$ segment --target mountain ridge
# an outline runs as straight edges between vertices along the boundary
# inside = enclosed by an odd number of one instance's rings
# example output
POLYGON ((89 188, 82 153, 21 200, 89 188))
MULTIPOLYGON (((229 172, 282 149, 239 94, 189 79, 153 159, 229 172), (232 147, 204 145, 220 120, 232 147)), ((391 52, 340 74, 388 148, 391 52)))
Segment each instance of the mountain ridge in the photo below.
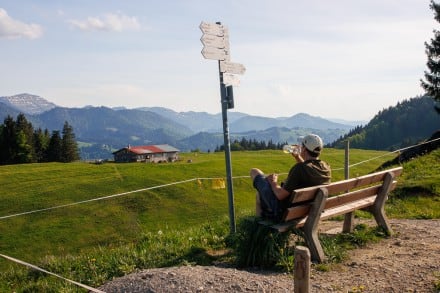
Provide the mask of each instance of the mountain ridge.
MULTIPOLYGON (((204 151, 213 150, 223 143, 222 114, 210 114, 206 112, 177 112, 173 110, 161 107, 143 107, 132 109, 121 107, 114 108, 86 106, 82 108, 75 108, 59 107, 41 97, 28 94, 19 94, 13 98, 1 97, 0 104, 0 118, 5 119, 7 115, 16 116, 18 112, 24 113, 29 121, 37 128, 45 128, 50 131, 59 130, 66 121, 73 127, 77 140, 80 144, 82 158, 90 158, 91 154, 105 153, 107 157, 111 155, 111 151, 128 145, 159 144, 167 143, 175 146, 183 151, 198 149, 204 151)), ((298 136, 303 135, 307 132, 314 132, 322 136, 325 142, 331 142, 347 132, 352 126, 332 122, 323 118, 301 113, 288 117, 269 118, 230 111, 228 115, 231 141, 244 137, 260 141, 265 140, 271 140, 275 142, 296 142, 298 136)))
POLYGON ((393 150, 413 144, 419 143, 440 129, 440 116, 436 110, 434 100, 428 96, 420 96, 405 100, 378 112, 368 124, 356 127, 327 146, 338 148, 343 148, 348 140, 350 143, 350 147, 377 150, 393 150))
POLYGON ((0 102, 7 105, 16 110, 25 114, 29 114, 33 115, 35 114, 39 114, 54 108, 58 106, 39 96, 26 93, 16 95, 12 96, 0 96, 0 102))

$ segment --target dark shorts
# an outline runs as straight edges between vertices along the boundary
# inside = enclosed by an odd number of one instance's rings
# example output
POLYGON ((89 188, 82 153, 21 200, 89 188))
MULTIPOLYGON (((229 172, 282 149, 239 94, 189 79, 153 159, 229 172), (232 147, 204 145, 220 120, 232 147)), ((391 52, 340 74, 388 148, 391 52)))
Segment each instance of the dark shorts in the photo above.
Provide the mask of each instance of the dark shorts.
POLYGON ((260 198, 261 206, 263 214, 262 215, 263 217, 272 219, 277 220, 282 216, 282 212, 280 208, 280 204, 278 200, 273 192, 270 184, 264 175, 257 175, 254 180, 253 184, 254 188, 258 191, 260 198))

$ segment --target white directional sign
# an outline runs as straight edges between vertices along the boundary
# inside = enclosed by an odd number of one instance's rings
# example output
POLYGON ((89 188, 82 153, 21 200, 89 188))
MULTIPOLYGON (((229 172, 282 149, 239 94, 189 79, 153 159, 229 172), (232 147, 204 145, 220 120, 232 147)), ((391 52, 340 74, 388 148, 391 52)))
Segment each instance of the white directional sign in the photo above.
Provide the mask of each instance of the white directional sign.
POLYGON ((221 60, 230 60, 229 43, 228 29, 222 25, 214 23, 210 23, 202 22, 199 26, 203 34, 200 40, 204 46, 204 47, 201 53, 206 59, 221 60))
POLYGON ((239 63, 235 63, 226 61, 220 61, 220 71, 225 73, 240 74, 242 74, 241 75, 245 73, 246 69, 243 65, 239 63))
POLYGON ((206 47, 224 48, 229 50, 229 42, 228 38, 216 36, 215 35, 203 34, 200 40, 201 40, 202 44, 206 47))
POLYGON ((228 60, 230 59, 229 52, 226 50, 213 47, 204 47, 201 52, 203 56, 205 59, 222 60, 228 60))
POLYGON ((222 25, 214 23, 207 23, 202 21, 199 27, 204 34, 206 34, 218 36, 224 36, 225 34, 225 28, 226 30, 226 35, 227 33, 227 28, 222 25))
POLYGON ((227 86, 231 85, 234 86, 239 86, 240 84, 240 80, 238 76, 232 74, 224 73, 223 76, 223 84, 225 84, 227 86))

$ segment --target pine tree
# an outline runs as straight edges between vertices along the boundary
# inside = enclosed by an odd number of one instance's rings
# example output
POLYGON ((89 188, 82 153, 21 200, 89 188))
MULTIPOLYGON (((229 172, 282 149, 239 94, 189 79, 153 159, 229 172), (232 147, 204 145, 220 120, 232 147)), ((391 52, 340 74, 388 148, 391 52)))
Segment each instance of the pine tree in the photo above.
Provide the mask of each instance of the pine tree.
POLYGON ((33 141, 34 136, 33 133, 34 132, 32 124, 28 122, 24 114, 20 113, 17 117, 16 122, 16 150, 17 154, 16 163, 26 163, 35 162, 34 142, 33 141))
POLYGON ((60 133, 59 131, 52 131, 52 133, 47 151, 48 161, 51 162, 61 162, 62 160, 62 154, 61 150, 62 142, 61 138, 60 133))
POLYGON ((62 152, 62 161, 65 162, 72 162, 78 160, 79 160, 79 155, 78 148, 73 130, 73 128, 69 125, 67 121, 64 124, 62 134, 63 134, 62 141, 62 146, 61 144, 62 149, 61 154, 62 152))
POLYGON ((9 164, 13 163, 16 156, 16 146, 15 148, 16 141, 15 136, 16 138, 16 124, 13 118, 9 114, 5 119, 2 128, 0 142, 0 164, 9 164))
POLYGON ((34 132, 34 146, 35 158, 37 162, 47 162, 48 158, 47 157, 47 151, 50 139, 49 130, 45 129, 44 133, 40 127, 38 130, 34 132))
MULTIPOLYGON (((434 38, 432 38, 430 43, 425 42, 425 51, 428 57, 427 66, 429 71, 425 71, 424 75, 426 80, 427 81, 421 80, 421 86, 425 91, 427 95, 432 97, 436 101, 440 104, 440 31, 434 29, 434 38)), ((431 0, 430 9, 434 11, 434 19, 438 22, 440 22, 440 4, 436 3, 432 0, 431 0)), ((436 105, 435 108, 440 115, 440 105, 436 105)))
POLYGON ((28 143, 28 139, 26 134, 23 130, 19 130, 16 137, 16 154, 14 162, 19 164, 28 163, 32 162, 33 158, 32 156, 33 150, 32 146, 28 143))

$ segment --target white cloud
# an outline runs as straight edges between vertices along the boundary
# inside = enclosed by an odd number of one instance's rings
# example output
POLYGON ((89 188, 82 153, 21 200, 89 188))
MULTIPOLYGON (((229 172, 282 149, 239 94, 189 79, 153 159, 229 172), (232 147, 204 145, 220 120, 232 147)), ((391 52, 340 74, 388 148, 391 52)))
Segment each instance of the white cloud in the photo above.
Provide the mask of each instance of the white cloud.
POLYGON ((27 24, 20 21, 14 19, 9 16, 6 10, 0 8, 0 38, 19 38, 23 37, 31 39, 35 39, 41 37, 43 33, 43 30, 41 26, 36 24, 27 24))
POLYGON ((111 13, 107 13, 101 17, 89 17, 84 20, 70 20, 69 23, 75 28, 85 31, 101 31, 120 32, 126 30, 140 30, 141 26, 136 17, 131 16, 127 16, 120 13, 115 14, 111 13))
POLYGON ((273 84, 272 86, 276 94, 281 96, 283 97, 287 96, 291 96, 294 92, 294 87, 290 85, 282 84, 273 84))

